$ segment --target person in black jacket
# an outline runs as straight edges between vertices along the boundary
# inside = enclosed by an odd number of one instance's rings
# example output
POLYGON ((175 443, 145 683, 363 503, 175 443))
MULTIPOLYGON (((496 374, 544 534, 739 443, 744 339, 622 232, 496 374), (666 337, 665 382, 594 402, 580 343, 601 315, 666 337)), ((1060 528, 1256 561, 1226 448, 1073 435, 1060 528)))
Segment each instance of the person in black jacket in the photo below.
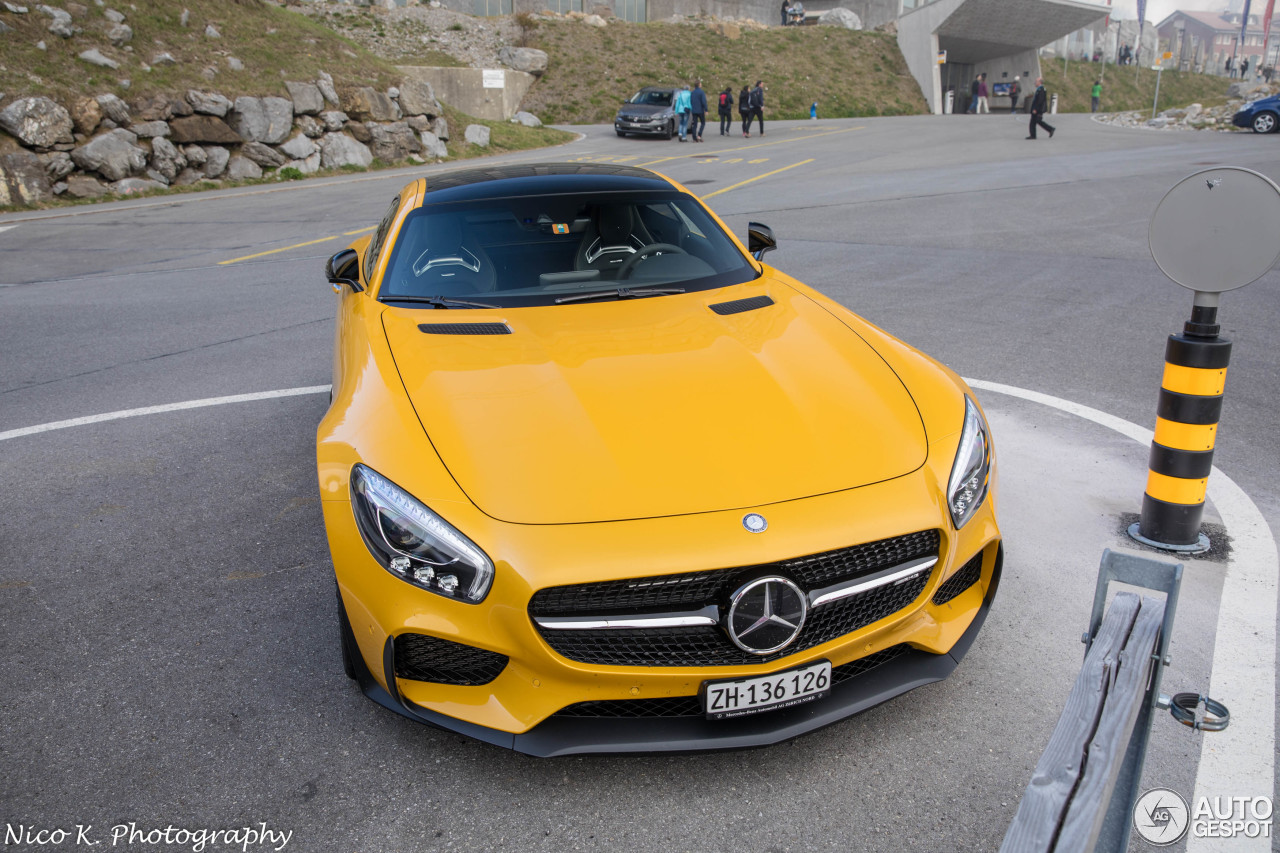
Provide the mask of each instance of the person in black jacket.
POLYGON ((751 92, 745 84, 738 95, 738 108, 742 123, 742 133, 744 138, 751 136, 749 130, 752 117, 752 113, 750 104, 751 92))
POLYGON ((1048 132, 1051 139, 1056 129, 1043 121, 1043 116, 1047 109, 1047 97, 1042 78, 1038 77, 1036 81, 1036 87, 1029 110, 1030 116, 1029 134, 1026 138, 1030 140, 1036 139, 1037 124, 1048 132))
MULTIPOLYGON (((751 114, 758 122, 760 136, 764 136, 764 123, 763 119, 764 99, 764 90, 763 81, 758 80, 750 95, 751 114)), ((747 124, 750 125, 750 117, 747 124)))
POLYGON ((734 97, 731 86, 727 86, 719 95, 718 113, 720 120, 720 135, 729 135, 729 130, 732 120, 732 114, 735 103, 734 97))

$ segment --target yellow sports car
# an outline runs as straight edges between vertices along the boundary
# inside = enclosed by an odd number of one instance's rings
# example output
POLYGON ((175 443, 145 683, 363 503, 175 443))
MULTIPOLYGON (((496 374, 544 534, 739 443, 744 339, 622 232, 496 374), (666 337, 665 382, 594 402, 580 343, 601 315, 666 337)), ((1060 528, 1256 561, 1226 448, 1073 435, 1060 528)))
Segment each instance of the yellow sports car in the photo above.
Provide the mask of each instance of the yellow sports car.
POLYGON ((454 171, 416 180, 397 194, 374 232, 330 259, 326 274, 337 294, 332 403, 317 434, 318 479, 337 583, 341 647, 346 671, 372 699, 410 718, 534 755, 731 748, 773 743, 821 727, 950 673, 976 636, 998 585, 1002 561, 991 437, 981 408, 959 376, 760 259, 775 243, 767 226, 750 224, 747 251, 720 220, 679 184, 647 170, 609 165, 545 164, 454 171))

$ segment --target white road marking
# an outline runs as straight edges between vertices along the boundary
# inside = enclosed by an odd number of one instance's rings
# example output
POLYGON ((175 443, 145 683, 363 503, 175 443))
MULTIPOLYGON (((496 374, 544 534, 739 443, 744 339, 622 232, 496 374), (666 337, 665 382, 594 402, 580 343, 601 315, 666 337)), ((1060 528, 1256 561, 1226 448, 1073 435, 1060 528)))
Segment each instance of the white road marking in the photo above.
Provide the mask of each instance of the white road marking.
POLYGON ((0 233, 18 227, 17 225, 9 225, 5 226, 0 224, 0 233))
MULTIPOLYGON (((1280 553, 1264 516, 1246 493, 1215 465, 1209 478, 1208 493, 1231 536, 1232 551, 1228 558, 1220 602, 1211 674, 1210 695, 1230 708, 1231 724, 1225 731, 1203 735, 1193 804, 1203 796, 1274 796, 1276 614, 1280 572, 1280 553)), ((1154 432, 1092 408, 1038 392, 976 379, 965 379, 973 388, 1012 396, 1049 406, 1094 422, 1149 446, 1154 432)), ((1187 852, 1249 849, 1271 850, 1269 838, 1206 839, 1190 837, 1187 852)))
MULTIPOLYGON (((1232 711, 1232 724, 1226 731, 1204 736, 1196 784, 1196 796, 1269 796, 1273 794, 1276 632, 1275 619, 1280 560, 1274 538, 1259 509, 1242 489, 1215 466, 1209 481, 1208 492, 1232 538, 1232 552, 1228 560, 1220 604, 1210 688, 1213 697, 1228 704, 1232 711)), ((0 441, 56 430, 120 419, 190 409, 301 395, 327 393, 331 386, 322 385, 203 399, 106 413, 0 432, 0 441)), ((973 388, 1025 399, 1089 420, 1146 445, 1153 441, 1153 431, 1087 406, 1031 390, 975 379, 965 379, 973 388)), ((1188 840, 1188 851, 1208 850, 1203 838, 1188 840)))
POLYGON ((327 393, 331 386, 321 385, 202 399, 110 412, 43 424, 0 432, 0 441, 51 431, 121 419, 213 406, 311 394, 327 393))

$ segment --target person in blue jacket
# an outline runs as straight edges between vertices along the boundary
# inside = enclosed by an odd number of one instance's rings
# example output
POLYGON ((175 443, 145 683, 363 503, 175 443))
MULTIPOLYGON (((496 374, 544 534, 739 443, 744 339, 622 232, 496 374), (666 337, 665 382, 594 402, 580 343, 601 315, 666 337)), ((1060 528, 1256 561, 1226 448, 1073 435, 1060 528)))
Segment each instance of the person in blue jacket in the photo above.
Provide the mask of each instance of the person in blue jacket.
POLYGON ((708 110, 708 100, 706 94, 701 85, 701 80, 695 80, 695 86, 690 95, 692 117, 691 121, 690 132, 694 142, 703 142, 702 137, 706 122, 705 117, 708 110))
POLYGON ((687 84, 675 93, 673 108, 679 120, 679 142, 685 142, 687 129, 691 110, 691 94, 687 84))

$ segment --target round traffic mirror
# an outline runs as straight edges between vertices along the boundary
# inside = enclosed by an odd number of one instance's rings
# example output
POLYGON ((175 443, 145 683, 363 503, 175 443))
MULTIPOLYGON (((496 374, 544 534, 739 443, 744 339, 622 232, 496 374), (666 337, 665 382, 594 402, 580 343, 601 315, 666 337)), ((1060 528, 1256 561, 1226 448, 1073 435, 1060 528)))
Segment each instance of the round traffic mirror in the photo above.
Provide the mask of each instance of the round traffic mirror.
POLYGON ((1225 167, 1201 171, 1182 180, 1165 195, 1152 216, 1149 232, 1149 247, 1154 260, 1164 274, 1179 285, 1198 292, 1218 293, 1240 288, 1261 278, 1280 258, 1280 187, 1263 175, 1245 168, 1225 167))

